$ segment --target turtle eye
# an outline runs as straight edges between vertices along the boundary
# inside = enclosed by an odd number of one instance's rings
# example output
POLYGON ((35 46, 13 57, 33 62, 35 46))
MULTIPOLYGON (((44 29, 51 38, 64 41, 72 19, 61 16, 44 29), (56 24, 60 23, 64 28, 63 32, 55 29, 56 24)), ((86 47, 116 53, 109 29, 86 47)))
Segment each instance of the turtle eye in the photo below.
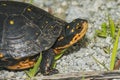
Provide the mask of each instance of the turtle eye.
POLYGON ((81 30, 81 26, 83 26, 79 23, 77 23, 76 28, 77 30, 81 30))

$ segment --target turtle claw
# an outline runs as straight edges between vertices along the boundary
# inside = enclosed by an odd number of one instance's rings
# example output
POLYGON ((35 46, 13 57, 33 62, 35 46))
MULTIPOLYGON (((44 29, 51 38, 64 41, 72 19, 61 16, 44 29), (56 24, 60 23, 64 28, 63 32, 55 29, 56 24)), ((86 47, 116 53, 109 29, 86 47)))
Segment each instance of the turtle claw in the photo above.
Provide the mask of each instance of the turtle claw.
POLYGON ((47 71, 44 73, 43 74, 44 76, 51 75, 59 73, 60 72, 56 69, 52 69, 48 71, 47 71))

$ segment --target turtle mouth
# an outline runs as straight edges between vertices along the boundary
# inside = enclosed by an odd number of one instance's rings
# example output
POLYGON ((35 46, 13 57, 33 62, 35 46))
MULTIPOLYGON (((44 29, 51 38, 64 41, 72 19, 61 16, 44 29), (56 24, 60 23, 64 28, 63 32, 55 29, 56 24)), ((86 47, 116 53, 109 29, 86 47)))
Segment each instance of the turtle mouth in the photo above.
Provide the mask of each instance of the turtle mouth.
POLYGON ((59 50, 64 49, 72 45, 80 40, 85 34, 88 28, 88 24, 87 21, 85 21, 83 22, 81 28, 82 26, 82 29, 79 33, 75 34, 75 35, 69 43, 70 44, 68 44, 64 46, 55 48, 55 50, 59 50))

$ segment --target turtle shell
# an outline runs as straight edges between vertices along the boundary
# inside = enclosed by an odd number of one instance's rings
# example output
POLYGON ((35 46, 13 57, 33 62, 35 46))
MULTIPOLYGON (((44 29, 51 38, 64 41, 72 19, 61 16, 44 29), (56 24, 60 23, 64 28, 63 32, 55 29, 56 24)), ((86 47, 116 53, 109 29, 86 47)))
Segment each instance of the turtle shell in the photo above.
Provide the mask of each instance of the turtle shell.
POLYGON ((37 54, 40 52, 48 49, 54 44, 56 40, 59 36, 62 30, 62 26, 66 25, 65 24, 65 22, 53 16, 45 11, 30 4, 20 2, 4 1, 0 1, 0 52, 5 54, 3 55, 6 57, 20 58, 32 56, 37 54))

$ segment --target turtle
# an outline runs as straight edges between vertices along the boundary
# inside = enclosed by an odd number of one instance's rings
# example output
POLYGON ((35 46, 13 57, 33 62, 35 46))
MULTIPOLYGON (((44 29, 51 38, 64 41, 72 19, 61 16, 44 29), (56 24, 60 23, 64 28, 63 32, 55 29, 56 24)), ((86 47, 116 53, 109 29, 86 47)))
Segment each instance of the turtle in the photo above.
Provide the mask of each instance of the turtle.
POLYGON ((59 73, 58 72, 58 70, 52 67, 53 64, 55 60, 55 56, 61 52, 63 50, 71 46, 77 42, 86 34, 88 27, 88 21, 85 19, 77 18, 70 22, 66 22, 66 21, 56 17, 53 15, 42 9, 37 7, 34 5, 28 3, 13 1, 0 1, 0 67, 3 68, 10 70, 23 70, 31 68, 35 64, 37 60, 39 55, 42 54, 42 59, 40 65, 40 72, 45 75, 50 75, 59 73))

